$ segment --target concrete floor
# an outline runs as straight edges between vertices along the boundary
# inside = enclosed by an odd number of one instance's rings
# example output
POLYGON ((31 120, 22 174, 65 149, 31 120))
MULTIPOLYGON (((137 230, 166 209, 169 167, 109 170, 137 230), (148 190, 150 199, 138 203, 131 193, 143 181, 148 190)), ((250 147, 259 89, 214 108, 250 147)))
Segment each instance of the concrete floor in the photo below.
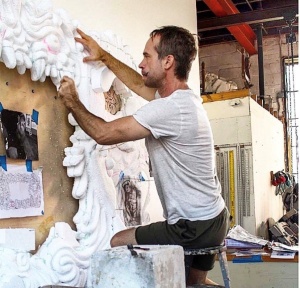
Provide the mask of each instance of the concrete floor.
MULTIPOLYGON (((247 263, 233 263, 232 261, 228 261, 229 270, 232 288, 258 288, 262 287, 267 288, 298 288, 299 280, 298 262, 269 262, 247 263)), ((215 282, 223 286, 223 279, 221 273, 220 267, 217 261, 214 268, 211 272, 210 270, 208 277, 215 282)))

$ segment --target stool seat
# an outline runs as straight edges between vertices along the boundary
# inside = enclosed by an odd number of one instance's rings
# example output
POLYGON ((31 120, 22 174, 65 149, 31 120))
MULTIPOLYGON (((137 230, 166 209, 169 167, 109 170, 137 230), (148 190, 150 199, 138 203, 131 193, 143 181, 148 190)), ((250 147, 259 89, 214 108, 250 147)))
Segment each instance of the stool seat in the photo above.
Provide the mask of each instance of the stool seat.
MULTIPOLYGON (((221 270, 225 288, 230 288, 230 281, 229 272, 226 253, 227 247, 224 245, 218 245, 220 246, 215 246, 211 247, 195 249, 195 248, 190 249, 188 248, 184 248, 185 261, 186 279, 188 278, 189 272, 193 258, 193 256, 200 255, 218 255, 218 258, 221 270)), ((188 286, 191 287, 223 287, 221 286, 205 285, 203 286, 195 285, 197 286, 188 286)))
POLYGON ((78 287, 72 286, 63 286, 51 285, 47 285, 45 286, 41 286, 37 288, 76 288, 78 287))
POLYGON ((47 285, 45 286, 41 286, 37 288, 76 288, 78 287, 72 286, 63 286, 51 285, 47 285))
POLYGON ((211 255, 215 254, 222 253, 222 252, 227 250, 227 247, 223 245, 221 245, 217 246, 204 248, 200 248, 194 249, 184 248, 184 255, 211 255))
POLYGON ((200 284, 196 284, 194 285, 185 287, 188 288, 224 288, 224 286, 218 285, 201 284, 200 284))

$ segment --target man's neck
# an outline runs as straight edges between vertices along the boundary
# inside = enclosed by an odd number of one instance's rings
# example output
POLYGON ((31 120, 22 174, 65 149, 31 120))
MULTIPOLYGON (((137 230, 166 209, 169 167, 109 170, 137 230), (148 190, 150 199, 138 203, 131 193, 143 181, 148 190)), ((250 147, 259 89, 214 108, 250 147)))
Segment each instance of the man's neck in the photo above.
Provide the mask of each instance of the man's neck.
POLYGON ((187 85, 186 81, 179 81, 177 80, 170 83, 167 83, 162 87, 158 89, 158 92, 161 97, 162 98, 170 96, 171 94, 177 90, 185 90, 189 89, 188 85, 187 85))

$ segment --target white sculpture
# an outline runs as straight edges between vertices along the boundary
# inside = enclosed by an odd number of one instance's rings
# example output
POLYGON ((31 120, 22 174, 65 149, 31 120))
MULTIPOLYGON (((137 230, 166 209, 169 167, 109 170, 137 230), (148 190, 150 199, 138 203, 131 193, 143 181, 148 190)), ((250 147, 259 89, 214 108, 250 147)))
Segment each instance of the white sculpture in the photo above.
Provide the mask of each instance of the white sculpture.
MULTIPOLYGON (((79 199, 79 210, 73 219, 78 231, 73 231, 67 223, 57 223, 51 229, 48 237, 35 255, 10 249, 0 248, 0 287, 19 287, 34 288, 47 285, 63 285, 79 287, 90 287, 89 278, 90 257, 96 250, 109 248, 109 241, 113 234, 125 227, 115 211, 115 189, 122 163, 131 163, 125 167, 125 175, 135 175, 142 170, 147 171, 147 153, 141 141, 132 142, 110 146, 101 146, 83 132, 70 114, 69 121, 76 129, 70 139, 73 145, 65 149, 66 156, 62 164, 67 167, 68 176, 75 179, 72 194, 74 198, 79 199)), ((0 0, 0 60, 10 69, 17 68, 20 74, 25 73, 26 69, 31 69, 31 77, 33 81, 44 81, 48 75, 58 88, 61 77, 65 75, 74 78, 83 104, 92 112, 108 121, 124 115, 132 113, 143 104, 115 76, 107 67, 99 65, 95 66, 85 64, 81 61, 84 56, 83 47, 74 41, 78 22, 70 20, 66 12, 62 10, 53 11, 51 0, 0 0), (119 96, 122 102, 122 108, 114 115, 105 110, 103 92, 107 92, 112 87, 119 96)), ((126 47, 118 37, 110 32, 91 34, 102 46, 117 58, 136 69, 135 65, 126 47)))
POLYGON ((217 75, 213 73, 206 73, 205 76, 205 91, 203 92, 210 93, 218 93, 231 91, 238 90, 238 87, 236 83, 232 81, 227 81, 226 79, 222 78, 217 75))

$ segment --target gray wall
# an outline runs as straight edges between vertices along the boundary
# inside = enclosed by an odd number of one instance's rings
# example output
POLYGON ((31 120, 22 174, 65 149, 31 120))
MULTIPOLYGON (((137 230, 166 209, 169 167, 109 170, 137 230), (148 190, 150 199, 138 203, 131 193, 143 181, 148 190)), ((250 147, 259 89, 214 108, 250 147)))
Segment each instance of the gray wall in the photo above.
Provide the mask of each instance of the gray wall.
MULTIPOLYGON (((242 78, 242 48, 238 42, 230 42, 226 43, 200 47, 199 54, 200 68, 203 61, 205 64, 205 71, 217 74, 220 77, 236 82, 239 89, 245 88, 244 81, 242 78)), ((278 107, 277 97, 282 95, 283 87, 282 58, 292 54, 288 49, 285 35, 278 35, 273 37, 263 37, 263 44, 264 74, 266 104, 267 103, 271 104, 271 107, 280 114, 282 111, 281 103, 278 107)), ((250 56, 250 72, 251 82, 253 85, 250 89, 251 93, 254 94, 259 95, 259 83, 258 60, 258 54, 250 56)), ((298 42, 293 44, 294 56, 298 55, 298 42)), ((295 36, 298 40, 298 35, 295 36)))

